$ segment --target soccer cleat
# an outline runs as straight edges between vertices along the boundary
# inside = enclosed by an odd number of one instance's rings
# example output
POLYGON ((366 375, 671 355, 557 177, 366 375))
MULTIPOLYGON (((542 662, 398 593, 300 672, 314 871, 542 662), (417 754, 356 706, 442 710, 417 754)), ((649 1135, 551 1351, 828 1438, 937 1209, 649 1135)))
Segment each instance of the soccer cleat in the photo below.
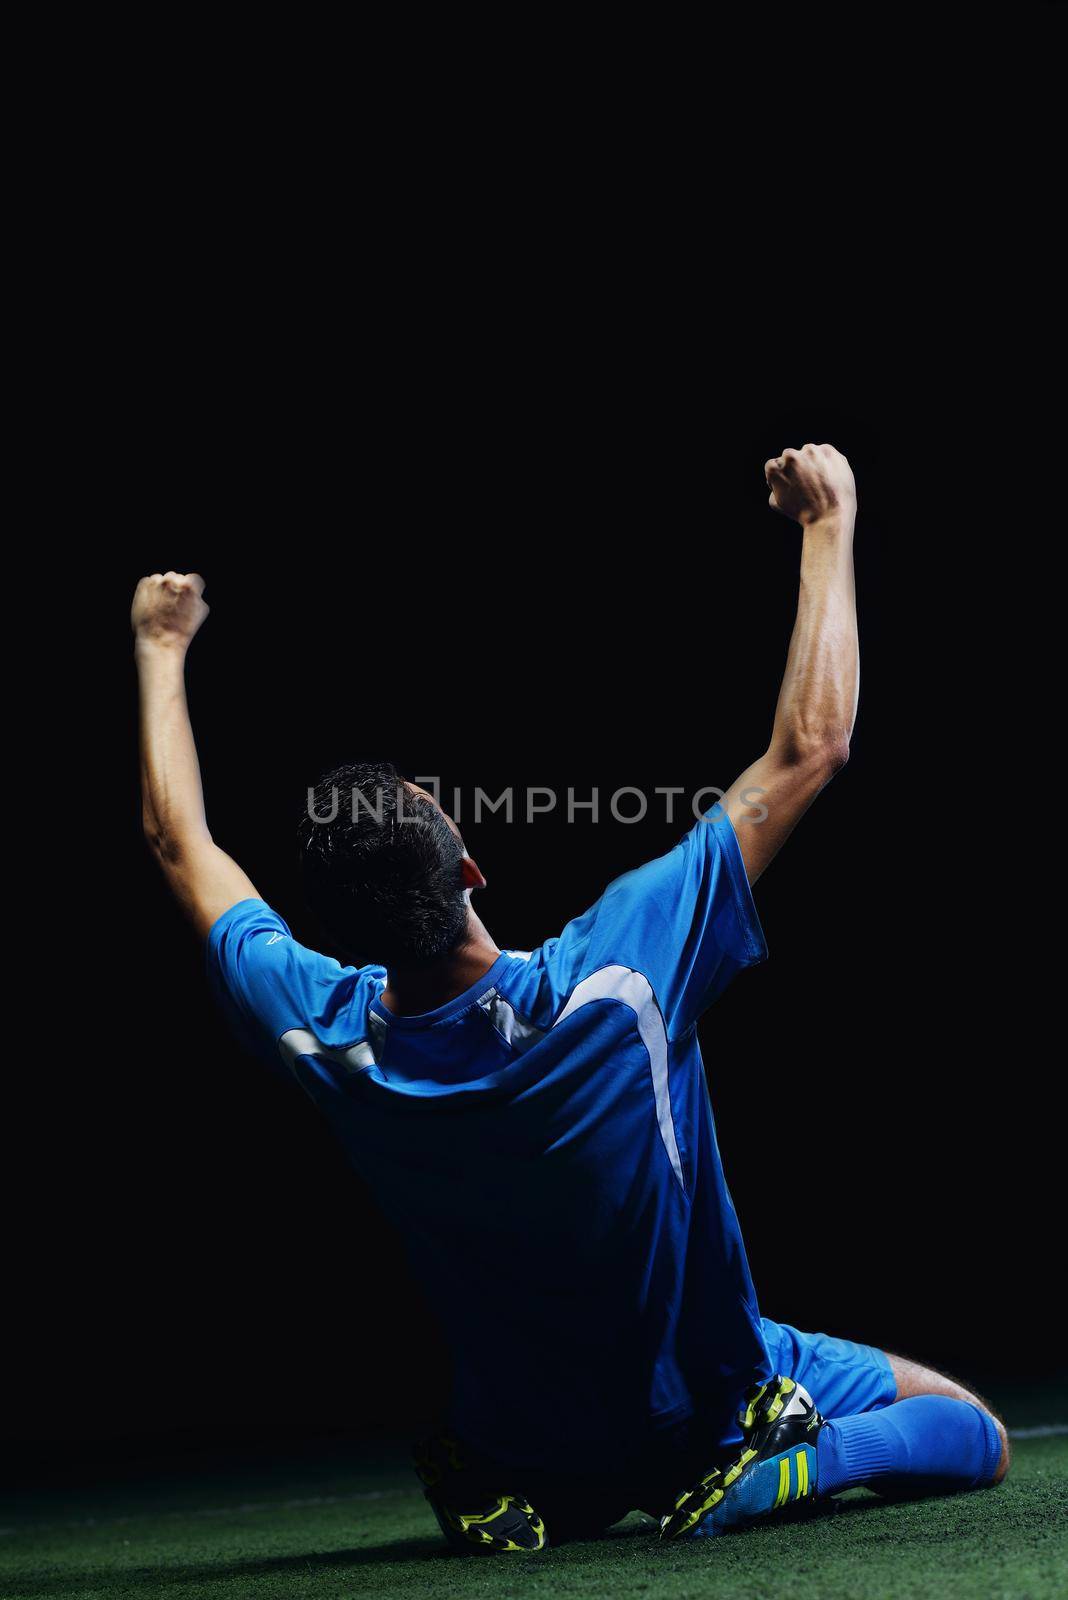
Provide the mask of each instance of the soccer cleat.
POLYGON ((676 1498, 674 1509, 661 1519, 661 1539, 708 1537, 782 1510, 815 1495, 817 1464, 816 1440, 824 1421, 807 1392, 789 1377, 776 1376, 750 1391, 737 1419, 743 1433, 743 1450, 728 1466, 714 1468, 676 1498))
POLYGON ((413 1454, 415 1469, 425 1486, 425 1494, 449 1546, 460 1554, 542 1550, 546 1542, 544 1522, 523 1497, 510 1494, 487 1495, 474 1474, 468 1470, 460 1442, 447 1434, 420 1441, 413 1454))

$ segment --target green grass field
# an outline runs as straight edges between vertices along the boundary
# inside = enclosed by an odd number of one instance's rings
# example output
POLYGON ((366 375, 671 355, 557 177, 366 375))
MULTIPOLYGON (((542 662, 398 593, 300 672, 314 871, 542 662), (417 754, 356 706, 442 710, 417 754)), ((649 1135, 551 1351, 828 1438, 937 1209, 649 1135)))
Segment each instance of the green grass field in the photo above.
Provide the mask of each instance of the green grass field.
POLYGON ((5 1506, 0 1542, 1 1600, 142 1600, 158 1595, 170 1600, 267 1600, 274 1597, 433 1596, 558 1596, 729 1597, 733 1600, 904 1600, 925 1595, 942 1600, 1063 1600, 1068 1593, 1068 1435, 1019 1439, 1011 1479, 995 1491, 892 1506, 861 1490, 841 1498, 839 1511, 802 1524, 771 1525, 712 1541, 660 1546, 648 1518, 633 1516, 599 1540, 528 1555, 460 1559, 447 1554, 413 1477, 398 1450, 377 1451, 377 1465, 355 1464, 332 1448, 299 1463, 192 1473, 90 1491, 32 1496, 5 1506))

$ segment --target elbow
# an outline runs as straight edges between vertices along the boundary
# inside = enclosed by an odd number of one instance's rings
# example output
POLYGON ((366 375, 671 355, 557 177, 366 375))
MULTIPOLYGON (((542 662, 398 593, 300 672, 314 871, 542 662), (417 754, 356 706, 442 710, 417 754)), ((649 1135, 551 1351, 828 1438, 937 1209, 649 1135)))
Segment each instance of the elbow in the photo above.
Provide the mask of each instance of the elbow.
POLYGON ((815 734, 795 733, 783 743, 782 756, 786 764, 810 776, 817 787, 821 787, 831 780, 848 762, 850 751, 849 735, 845 731, 815 734))
POLYGON ((173 863, 177 857, 177 849, 174 841, 161 826, 156 819, 145 817, 143 825, 143 830, 146 843, 153 856, 163 866, 173 863))
POLYGON ((143 832, 149 850, 163 869, 168 871, 179 868, 188 855, 190 840, 165 824, 157 816, 146 813, 143 817, 143 832))
POLYGON ((847 764, 850 754, 850 741, 848 735, 843 734, 825 742, 822 755, 828 781, 847 764))

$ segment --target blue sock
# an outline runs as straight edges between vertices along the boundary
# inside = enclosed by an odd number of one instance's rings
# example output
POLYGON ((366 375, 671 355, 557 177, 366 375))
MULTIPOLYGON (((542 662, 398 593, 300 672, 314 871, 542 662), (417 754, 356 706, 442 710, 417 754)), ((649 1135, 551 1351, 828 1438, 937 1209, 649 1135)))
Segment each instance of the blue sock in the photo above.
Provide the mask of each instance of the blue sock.
POLYGON ((820 1497, 862 1484, 884 1493, 937 1493, 974 1488, 991 1481, 1001 1455, 1001 1438, 990 1416, 972 1403, 941 1396, 922 1396, 903 1400, 878 1411, 850 1416, 827 1422, 817 1437, 817 1493, 820 1497))

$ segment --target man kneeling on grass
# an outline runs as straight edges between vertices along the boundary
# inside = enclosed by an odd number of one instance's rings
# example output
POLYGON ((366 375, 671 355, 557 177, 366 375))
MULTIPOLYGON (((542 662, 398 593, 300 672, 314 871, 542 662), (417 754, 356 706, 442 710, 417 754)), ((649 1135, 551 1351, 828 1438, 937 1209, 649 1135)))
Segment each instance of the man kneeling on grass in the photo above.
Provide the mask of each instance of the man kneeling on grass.
POLYGON ((303 947, 209 834, 184 688, 184 653, 208 612, 199 575, 155 574, 139 583, 132 612, 140 686, 144 829, 175 894, 206 944, 211 980, 244 1041, 307 1090, 398 1226, 449 1335, 455 1375, 446 1431, 417 1447, 417 1467, 445 1537, 456 1550, 516 1551, 599 1531, 635 1508, 657 1517, 662 1538, 703 1537, 795 1509, 859 1484, 892 1493, 961 1490, 999 1482, 1009 1465, 1005 1430, 983 1402, 946 1377, 874 1348, 762 1319, 720 1159, 695 1024, 737 971, 766 955, 751 888, 821 789, 846 761, 857 701, 858 657, 852 561, 855 488, 849 464, 833 447, 808 445, 765 464, 772 506, 803 525, 800 602, 768 749, 667 855, 613 882, 594 906, 534 952, 500 950, 470 904, 485 878, 435 799, 381 763, 345 767, 322 778, 299 835, 309 901, 343 950, 374 964, 345 966, 303 947))

